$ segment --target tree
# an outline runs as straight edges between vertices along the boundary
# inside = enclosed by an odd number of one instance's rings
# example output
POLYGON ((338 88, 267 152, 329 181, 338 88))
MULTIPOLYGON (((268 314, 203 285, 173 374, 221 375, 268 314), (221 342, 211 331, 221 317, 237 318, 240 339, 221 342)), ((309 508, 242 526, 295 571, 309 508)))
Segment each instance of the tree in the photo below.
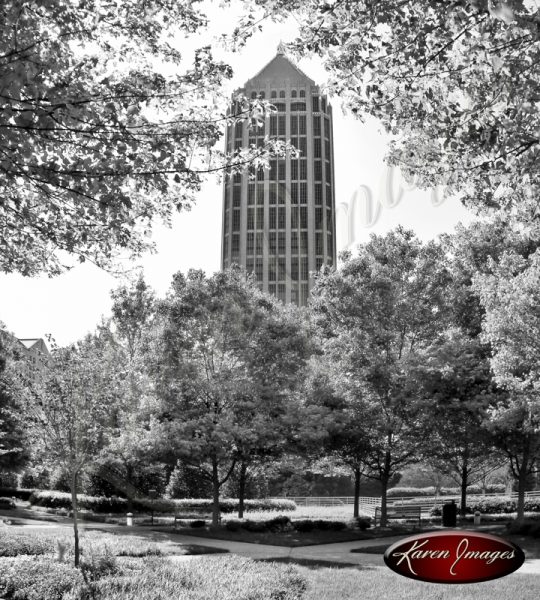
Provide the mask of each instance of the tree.
POLYGON ((489 468, 496 469, 503 462, 494 450, 494 440, 485 426, 488 416, 488 410, 501 398, 491 374, 488 347, 476 339, 467 337, 457 329, 447 331, 438 338, 417 357, 417 361, 412 369, 414 378, 422 391, 421 423, 425 433, 422 451, 425 459, 443 473, 450 475, 461 485, 461 515, 466 516, 467 487, 481 478, 489 468))
POLYGON ((295 317, 294 307, 282 308, 275 299, 259 291, 254 280, 237 267, 207 278, 201 271, 189 270, 187 277, 179 273, 174 278, 171 292, 161 305, 162 329, 157 341, 154 371, 158 394, 162 402, 160 425, 155 432, 179 458, 197 468, 202 476, 211 482, 213 493, 213 524, 218 525, 220 490, 230 477, 237 463, 245 468, 255 459, 267 454, 272 454, 281 446, 287 420, 289 399, 286 394, 294 386, 309 346, 301 321, 295 317))
POLYGON ((422 0, 370 0, 322 2, 318 0, 258 0, 246 3, 249 11, 234 33, 241 41, 257 29, 261 14, 281 19, 293 13, 300 26, 300 34, 288 48, 301 57, 321 56, 329 76, 329 91, 344 100, 345 106, 361 120, 366 114, 378 118, 392 138, 388 159, 423 187, 446 186, 449 193, 460 192, 465 203, 476 209, 516 208, 530 217, 535 214, 540 179, 536 167, 540 146, 537 133, 540 123, 537 105, 540 95, 540 49, 539 38, 540 12, 536 3, 528 0, 422 0))
POLYGON ((491 365, 496 379, 508 392, 508 397, 497 405, 491 416, 492 426, 501 447, 510 460, 511 467, 518 484, 517 520, 523 520, 526 488, 529 476, 538 471, 540 456, 540 404, 539 400, 540 378, 540 286, 540 254, 536 252, 527 258, 511 253, 502 257, 493 274, 476 277, 476 285, 486 312, 483 325, 485 339, 490 342, 493 350, 491 365))
POLYGON ((37 384, 28 397, 27 413, 34 443, 41 449, 44 461, 61 466, 68 475, 71 492, 75 546, 75 566, 79 566, 80 556, 78 528, 78 484, 82 472, 95 462, 106 442, 110 420, 109 412, 116 396, 114 373, 107 369, 105 349, 99 337, 89 336, 80 343, 66 348, 53 349, 52 362, 43 381, 37 384))
POLYGON ((329 270, 318 276, 313 294, 313 309, 322 334, 327 340, 329 355, 339 362, 348 394, 358 405, 358 410, 369 424, 371 437, 369 458, 364 461, 372 475, 382 482, 381 524, 386 522, 386 495, 389 479, 401 468, 415 459, 422 434, 415 427, 415 394, 409 384, 408 359, 431 341, 445 321, 444 287, 448 277, 445 268, 441 249, 432 243, 423 246, 410 231, 399 228, 383 236, 372 236, 368 243, 359 247, 359 255, 353 259, 348 253, 341 268, 333 271, 329 270))
POLYGON ((228 155, 213 148, 222 135, 223 126, 244 118, 254 122, 269 106, 264 101, 239 98, 232 113, 227 112, 228 101, 221 93, 222 83, 233 75, 230 66, 214 59, 209 45, 196 49, 193 56, 177 49, 175 40, 205 31, 207 16, 193 3, 170 0, 127 0, 121 3, 84 0, 77 2, 46 0, 39 2, 5 0, 0 8, 0 135, 0 271, 34 275, 41 272, 56 274, 73 264, 65 255, 66 251, 82 262, 87 260, 108 268, 120 252, 136 257, 150 246, 149 235, 156 218, 168 224, 174 211, 189 206, 206 173, 241 170, 266 164, 269 155, 282 155, 287 144, 267 138, 261 147, 237 150, 228 155))
POLYGON ((22 362, 22 356, 17 357, 16 345, 18 342, 2 329, 2 323, 0 323, 0 471, 13 471, 21 468, 28 460, 29 456, 27 440, 22 421, 20 396, 25 392, 25 384, 22 374, 22 368, 18 374, 17 363, 22 362))

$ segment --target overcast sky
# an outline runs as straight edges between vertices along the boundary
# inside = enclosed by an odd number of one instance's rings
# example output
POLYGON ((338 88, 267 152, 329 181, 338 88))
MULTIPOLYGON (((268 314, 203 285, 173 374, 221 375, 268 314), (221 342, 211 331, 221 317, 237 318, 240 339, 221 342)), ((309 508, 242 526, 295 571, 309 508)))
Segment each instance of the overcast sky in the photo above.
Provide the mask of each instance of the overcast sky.
MULTIPOLYGON (((336 202, 338 210, 337 250, 366 241, 371 233, 383 233, 401 224, 414 230, 422 240, 432 239, 442 232, 450 232, 458 222, 469 222, 472 217, 455 199, 446 199, 434 207, 432 193, 411 189, 404 192, 400 201, 394 206, 398 197, 400 175, 389 171, 383 160, 388 140, 373 120, 361 123, 350 115, 343 114, 338 98, 333 98, 336 202), (346 220, 344 208, 358 189, 357 223, 350 227, 346 220), (369 195, 372 201, 372 212, 379 217, 368 224, 369 218, 362 218, 362 209, 369 195), (386 193, 389 177, 394 177, 394 198, 386 193)), ((15 275, 0 275, 0 320, 19 338, 40 337, 50 332, 60 345, 71 343, 94 329, 100 318, 110 312, 110 290, 118 286, 120 281, 90 264, 78 266, 64 275, 51 279, 46 277, 26 278, 15 275)), ((167 289, 173 273, 195 267, 211 273, 220 268, 220 248, 222 197, 221 186, 210 179, 203 187, 193 208, 176 216, 171 229, 156 226, 154 238, 157 244, 157 253, 140 261, 147 281, 162 295, 167 289)), ((292 21, 285 24, 268 24, 262 33, 253 38, 239 54, 229 54, 219 50, 215 53, 230 63, 235 73, 229 92, 240 86, 274 57, 279 42, 293 40, 296 24, 292 21)), ((325 74, 321 64, 315 61, 304 61, 298 64, 302 70, 319 84, 324 84, 325 74)), ((218 14, 214 22, 223 28, 226 22, 233 27, 234 13, 218 14)))

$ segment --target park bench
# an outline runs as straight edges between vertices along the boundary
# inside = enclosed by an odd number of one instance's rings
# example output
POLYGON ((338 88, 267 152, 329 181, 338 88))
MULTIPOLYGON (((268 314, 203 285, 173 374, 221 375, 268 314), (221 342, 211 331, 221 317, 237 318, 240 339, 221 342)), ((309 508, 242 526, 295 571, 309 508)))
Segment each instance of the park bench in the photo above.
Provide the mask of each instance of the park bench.
MULTIPOLYGON (((406 506, 396 505, 387 506, 387 520, 394 519, 417 519, 419 526, 421 523, 421 506, 417 505, 406 506)), ((375 507, 375 527, 378 520, 380 523, 381 513, 381 507, 375 507)))

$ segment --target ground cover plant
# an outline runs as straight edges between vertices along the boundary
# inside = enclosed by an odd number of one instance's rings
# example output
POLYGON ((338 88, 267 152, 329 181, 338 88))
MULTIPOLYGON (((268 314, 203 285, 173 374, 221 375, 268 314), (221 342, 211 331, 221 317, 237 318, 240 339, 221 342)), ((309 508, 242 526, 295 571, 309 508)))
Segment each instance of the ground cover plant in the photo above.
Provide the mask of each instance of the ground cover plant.
POLYGON ((1 559, 0 578, 0 597, 10 600, 109 600, 162 600, 166 598, 208 600, 276 600, 299 600, 302 596, 306 586, 304 577, 300 576, 294 567, 255 562, 249 559, 232 556, 180 563, 159 556, 143 559, 130 559, 122 561, 100 559, 82 563, 82 570, 74 568, 71 564, 55 562, 52 557, 22 557, 1 559))

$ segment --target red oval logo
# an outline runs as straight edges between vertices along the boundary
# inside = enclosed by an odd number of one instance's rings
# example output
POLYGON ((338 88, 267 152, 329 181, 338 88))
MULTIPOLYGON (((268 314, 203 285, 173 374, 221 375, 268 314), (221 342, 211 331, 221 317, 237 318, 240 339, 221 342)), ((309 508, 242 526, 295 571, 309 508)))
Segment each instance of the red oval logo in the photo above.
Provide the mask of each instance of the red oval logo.
POLYGON ((387 549, 384 555, 385 562, 390 569, 404 576, 423 581, 435 583, 474 583, 486 581, 505 576, 519 569, 525 560, 524 552, 513 543, 492 535, 475 532, 454 530, 427 533, 409 537, 394 544, 387 549))

